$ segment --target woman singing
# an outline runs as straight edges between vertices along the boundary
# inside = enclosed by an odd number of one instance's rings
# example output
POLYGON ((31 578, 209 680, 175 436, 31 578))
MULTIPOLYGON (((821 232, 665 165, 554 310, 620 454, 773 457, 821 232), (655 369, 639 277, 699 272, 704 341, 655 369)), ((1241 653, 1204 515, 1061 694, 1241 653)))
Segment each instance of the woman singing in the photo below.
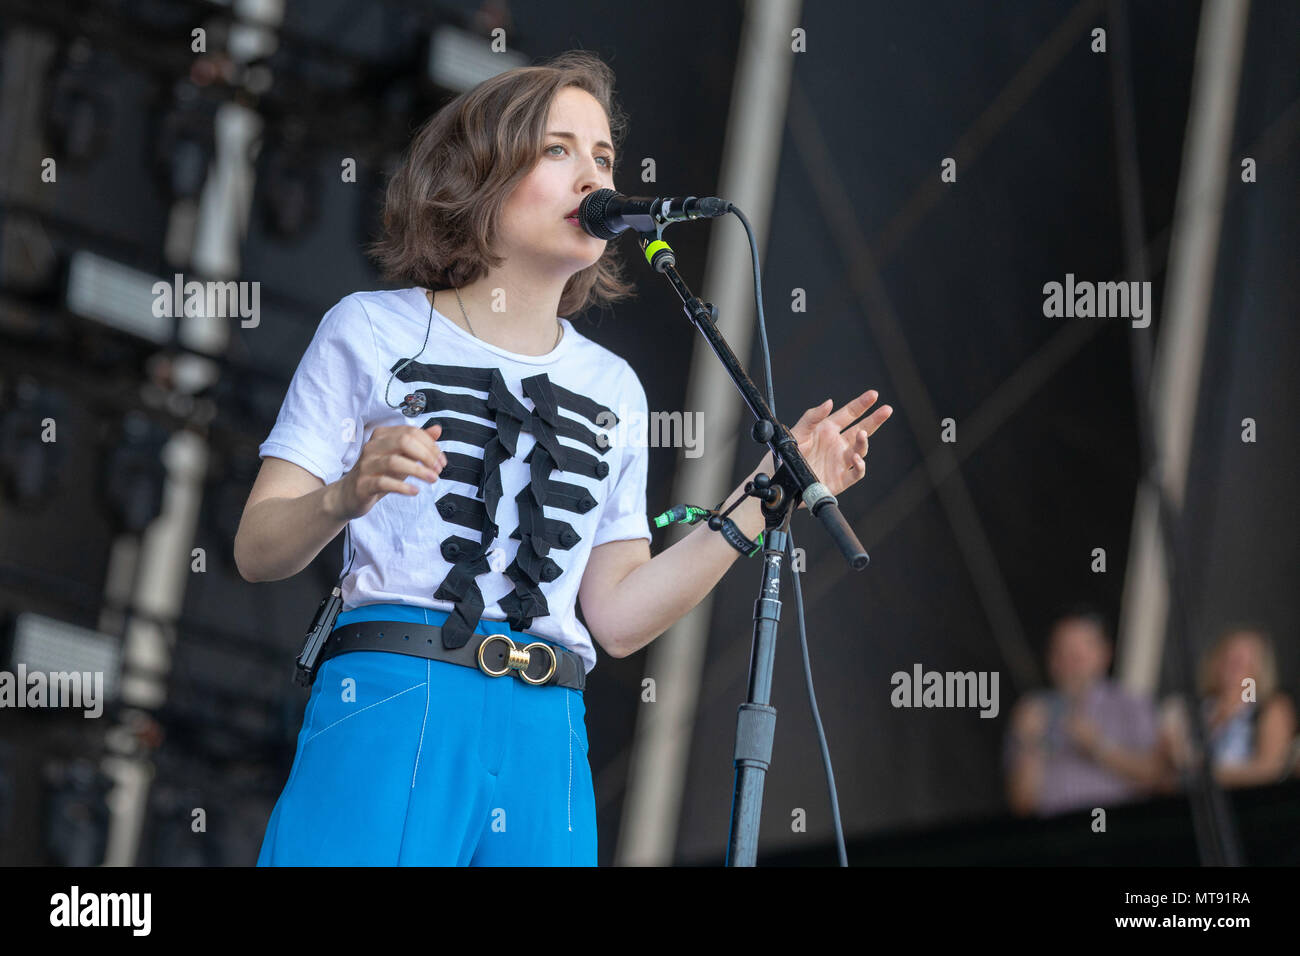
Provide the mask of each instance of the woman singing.
MULTIPOLYGON (((385 278, 400 289, 348 294, 324 315, 293 377, 275 425, 259 450, 262 462, 233 547, 240 572, 251 583, 296 575, 345 527, 350 541, 341 583, 343 606, 318 664, 290 775, 269 820, 258 865, 596 865, 596 821, 582 691, 600 646, 614 658, 634 654, 692 609, 734 563, 739 552, 704 524, 653 558, 646 509, 647 441, 610 439, 624 419, 647 421, 646 393, 630 363, 583 336, 566 317, 631 295, 611 249, 579 228, 572 214, 587 194, 613 185, 624 125, 608 67, 592 54, 570 51, 545 64, 501 73, 448 103, 420 130, 386 192, 383 239, 374 248, 385 278)), ((792 431, 815 474, 836 495, 863 477, 869 437, 892 413, 886 405, 843 434, 877 399, 870 390, 833 413, 828 402, 805 413, 792 431)), ((765 527, 758 500, 749 497, 731 516, 751 540, 765 527)), ((773 471, 770 454, 751 474, 773 471)))

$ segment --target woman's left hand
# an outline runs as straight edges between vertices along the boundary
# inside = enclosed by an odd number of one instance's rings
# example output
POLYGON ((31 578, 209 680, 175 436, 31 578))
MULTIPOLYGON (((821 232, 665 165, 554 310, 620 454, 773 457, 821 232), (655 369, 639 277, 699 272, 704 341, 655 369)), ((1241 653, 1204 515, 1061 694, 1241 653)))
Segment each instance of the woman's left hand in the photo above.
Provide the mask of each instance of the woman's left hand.
POLYGON ((877 391, 869 390, 832 413, 830 399, 818 406, 807 410, 790 431, 809 467, 832 495, 838 495, 864 477, 869 438, 892 414, 892 406, 884 405, 846 432, 846 428, 874 405, 878 397, 877 391))

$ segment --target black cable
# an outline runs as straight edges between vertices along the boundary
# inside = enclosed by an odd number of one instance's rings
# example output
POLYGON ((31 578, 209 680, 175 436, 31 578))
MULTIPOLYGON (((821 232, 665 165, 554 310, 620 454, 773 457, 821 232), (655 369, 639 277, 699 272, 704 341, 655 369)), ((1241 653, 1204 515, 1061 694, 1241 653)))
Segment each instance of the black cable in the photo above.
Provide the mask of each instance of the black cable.
MULTIPOLYGON (((348 570, 351 566, 352 562, 355 557, 355 547, 353 547, 349 558, 340 575, 339 581, 340 585, 348 570)), ((351 539, 350 530, 350 520, 345 524, 345 533, 344 550, 346 556, 347 548, 348 543, 351 539)))
MULTIPOLYGON (((802 661, 806 687, 826 776, 839 865, 847 868, 848 862, 831 759, 815 695, 806 631, 802 591, 800 584, 800 573, 793 562, 794 537, 790 527, 797 503, 787 513, 783 528, 787 535, 788 566, 793 574, 802 661)), ((761 286, 761 268, 756 239, 751 225, 744 213, 733 204, 729 209, 743 224, 748 237, 752 261, 755 297, 760 343, 762 350, 768 406, 774 419, 778 420, 761 286)), ((781 467, 774 454, 774 467, 781 467)))

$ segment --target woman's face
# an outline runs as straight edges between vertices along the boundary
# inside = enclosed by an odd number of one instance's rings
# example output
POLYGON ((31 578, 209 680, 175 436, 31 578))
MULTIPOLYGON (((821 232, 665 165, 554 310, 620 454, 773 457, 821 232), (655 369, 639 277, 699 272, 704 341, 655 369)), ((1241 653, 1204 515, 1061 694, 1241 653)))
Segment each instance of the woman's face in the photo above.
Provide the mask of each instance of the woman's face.
POLYGON ((1240 690, 1243 678, 1250 677, 1259 680, 1259 655, 1258 637, 1251 632, 1237 632, 1223 646, 1220 652, 1218 667, 1219 689, 1223 690, 1230 688, 1240 690))
POLYGON ((575 87, 566 87, 558 92, 550 110, 542 154, 533 170, 519 183, 503 205, 498 250, 510 260, 523 259, 567 277, 595 263, 605 251, 606 241, 590 236, 572 220, 565 219, 588 194, 602 188, 613 188, 614 153, 607 118, 597 99, 575 87))

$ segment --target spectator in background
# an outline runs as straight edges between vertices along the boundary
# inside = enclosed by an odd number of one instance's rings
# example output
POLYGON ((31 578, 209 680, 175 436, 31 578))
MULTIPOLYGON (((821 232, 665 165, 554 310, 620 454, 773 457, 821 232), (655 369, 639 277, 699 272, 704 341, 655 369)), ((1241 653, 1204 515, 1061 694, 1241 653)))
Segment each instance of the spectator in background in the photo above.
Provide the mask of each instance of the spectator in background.
POLYGON ((1052 689, 1028 695, 1013 708, 1004 755, 1008 801, 1015 814, 1046 816, 1075 809, 1106 806, 1133 799, 1157 787, 1162 778, 1156 709, 1150 701, 1130 695, 1107 677, 1113 648, 1104 616, 1092 609, 1076 608, 1060 616, 1051 628, 1047 661, 1052 689))
MULTIPOLYGON (((1224 787, 1260 785, 1280 780, 1291 772, 1295 757, 1296 714, 1291 699, 1277 688, 1277 669, 1271 640, 1260 630, 1236 626, 1225 630, 1202 662, 1200 677, 1201 703, 1215 778, 1224 787)), ((1161 752, 1167 769, 1184 774, 1196 763, 1196 753, 1183 700, 1174 698, 1164 708, 1161 752)))

